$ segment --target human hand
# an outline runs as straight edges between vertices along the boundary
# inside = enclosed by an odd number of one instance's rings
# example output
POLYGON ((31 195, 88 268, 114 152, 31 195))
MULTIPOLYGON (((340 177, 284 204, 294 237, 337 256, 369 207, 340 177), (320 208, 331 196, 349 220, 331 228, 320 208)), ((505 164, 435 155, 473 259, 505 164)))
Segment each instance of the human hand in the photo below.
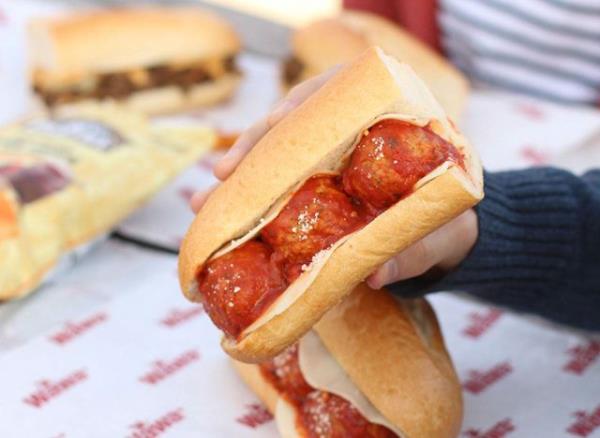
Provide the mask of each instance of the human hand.
MULTIPOLYGON (((446 271, 453 269, 466 257, 476 242, 478 234, 477 218, 474 210, 469 210, 436 230, 386 262, 367 279, 367 283, 374 289, 379 289, 387 284, 419 276, 436 266, 446 271)), ((230 175, 245 156, 265 134, 287 114, 303 102, 326 82, 340 67, 333 68, 322 74, 297 85, 280 101, 269 115, 252 126, 241 135, 227 153, 214 167, 214 175, 222 181, 230 175)), ((215 187, 195 193, 190 202, 192 210, 197 213, 215 187)))
POLYGON ((446 272, 456 268, 466 257, 474 246, 478 236, 478 223, 475 211, 471 209, 434 231, 389 260, 380 267, 367 279, 367 283, 374 289, 379 289, 388 284, 420 276, 432 268, 437 267, 446 272))

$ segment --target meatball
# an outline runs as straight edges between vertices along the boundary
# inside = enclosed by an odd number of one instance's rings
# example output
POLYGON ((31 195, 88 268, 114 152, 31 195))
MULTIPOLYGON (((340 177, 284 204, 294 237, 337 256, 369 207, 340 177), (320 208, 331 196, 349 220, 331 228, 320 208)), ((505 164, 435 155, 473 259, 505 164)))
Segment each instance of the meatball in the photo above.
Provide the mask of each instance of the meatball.
POLYGON ((271 260, 272 250, 266 245, 258 241, 250 241, 235 249, 207 263, 198 276, 198 288, 206 311, 216 326, 232 337, 236 337, 262 314, 266 309, 287 287, 287 283, 279 266, 271 260))
POLYGON ((314 389, 306 382, 299 366, 298 351, 298 344, 294 344, 273 359, 260 365, 261 371, 280 393, 299 410, 299 423, 304 430, 308 438, 391 438, 396 436, 393 432, 382 426, 371 423, 353 406, 346 400, 336 395, 323 391, 314 389))
POLYGON ((383 426, 371 423, 353 406, 346 400, 331 393, 315 390, 307 396, 301 408, 300 418, 307 437, 312 438, 392 438, 397 435, 383 426))
POLYGON ((274 250, 276 258, 283 261, 288 281, 293 281, 301 271, 301 265, 310 264, 313 256, 321 250, 329 247, 342 237, 359 228, 363 222, 352 200, 342 191, 336 176, 328 175, 318 175, 309 179, 293 196, 277 217, 262 230, 261 235, 262 240, 271 245, 274 250))
POLYGON ((271 360, 260 365, 261 370, 268 380, 272 382, 279 392, 284 394, 288 397, 290 401, 296 405, 300 404, 313 389, 306 381, 303 376, 299 365, 298 352, 298 344, 294 344, 275 357, 271 360))
POLYGON ((391 206, 412 190, 416 182, 447 160, 461 162, 462 158, 456 148, 426 127, 420 127, 400 120, 388 119, 376 123, 363 135, 351 156, 350 163, 343 173, 343 187, 348 194, 369 205, 378 212, 391 206))

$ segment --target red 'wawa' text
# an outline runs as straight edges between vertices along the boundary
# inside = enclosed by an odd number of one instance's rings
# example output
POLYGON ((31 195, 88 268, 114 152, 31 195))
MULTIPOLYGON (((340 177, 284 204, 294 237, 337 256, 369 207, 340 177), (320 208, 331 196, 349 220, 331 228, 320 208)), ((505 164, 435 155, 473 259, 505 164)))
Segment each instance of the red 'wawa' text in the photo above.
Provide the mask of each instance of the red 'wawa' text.
POLYGON ((134 430, 128 438, 155 438, 161 435, 174 425, 180 422, 185 418, 184 413, 182 408, 178 408, 163 415, 157 419, 149 423, 143 421, 139 421, 129 426, 134 430))
POLYGON ((464 432, 463 435, 468 438, 502 438, 514 431, 515 431, 515 426, 513 425, 511 420, 509 418, 500 421, 486 431, 481 432, 481 431, 474 429, 470 429, 464 432))
POLYGON ((81 335, 97 325, 106 321, 109 317, 104 313, 98 313, 78 322, 67 322, 63 329, 50 336, 50 340, 59 345, 63 345, 71 341, 75 338, 81 335))
POLYGON ((37 389, 32 393, 23 399, 23 402, 35 408, 40 408, 54 398, 76 385, 87 379, 88 377, 86 370, 82 369, 73 372, 66 376, 54 382, 46 379, 42 380, 37 383, 37 389))
POLYGON ((477 339, 482 335, 501 317, 502 313, 500 310, 491 308, 485 312, 471 312, 468 316, 470 323, 462 332, 465 336, 477 339))
POLYGON ((573 435, 582 437, 586 437, 600 427, 600 404, 595 410, 590 413, 583 411, 578 411, 574 413, 575 418, 576 416, 576 421, 568 427, 567 432, 573 435))
POLYGON ((470 370, 468 376, 470 377, 464 382, 463 387, 468 391, 474 394, 478 394, 494 383, 500 380, 513 371, 512 367, 509 362, 504 362, 499 364, 486 371, 470 370))
POLYGON ((254 429, 261 425, 270 421, 274 418, 269 411, 262 405, 257 403, 246 405, 247 413, 237 418, 236 421, 239 423, 254 429))
POLYGON ((161 324, 171 328, 179 325, 203 314, 204 310, 201 305, 185 309, 172 309, 166 317, 161 320, 161 324))
POLYGON ((571 348, 567 351, 571 358, 572 359, 563 366, 563 370, 578 375, 582 375, 585 371, 600 355, 600 341, 590 341, 585 344, 576 346, 571 348))
POLYGON ((154 385, 165 379, 193 362, 199 360, 200 356, 199 352, 194 350, 190 350, 181 354, 171 361, 166 361, 158 360, 154 362, 151 370, 142 376, 139 380, 142 382, 154 385))

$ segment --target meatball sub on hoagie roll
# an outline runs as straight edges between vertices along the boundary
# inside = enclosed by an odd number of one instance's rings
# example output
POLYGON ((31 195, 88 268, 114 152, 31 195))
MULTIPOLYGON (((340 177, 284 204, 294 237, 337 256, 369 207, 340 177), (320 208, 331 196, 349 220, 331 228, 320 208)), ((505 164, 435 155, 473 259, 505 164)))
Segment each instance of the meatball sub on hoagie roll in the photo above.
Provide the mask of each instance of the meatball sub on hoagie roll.
POLYGON ((242 361, 257 362, 271 358, 301 337, 333 306, 385 261, 477 203, 482 197, 482 171, 477 156, 412 69, 386 55, 379 48, 371 48, 343 68, 312 96, 289 114, 262 138, 227 180, 213 192, 193 222, 182 244, 179 261, 180 282, 186 297, 203 303, 212 320, 224 333, 222 345, 229 354, 242 361))
POLYGON ((274 414, 281 437, 324 438, 389 438, 393 437, 414 438, 450 438, 458 435, 462 418, 461 388, 444 344, 434 312, 425 300, 397 300, 383 290, 375 291, 361 283, 342 303, 330 310, 316 326, 297 342, 269 361, 257 365, 234 362, 235 367, 244 380, 274 414))

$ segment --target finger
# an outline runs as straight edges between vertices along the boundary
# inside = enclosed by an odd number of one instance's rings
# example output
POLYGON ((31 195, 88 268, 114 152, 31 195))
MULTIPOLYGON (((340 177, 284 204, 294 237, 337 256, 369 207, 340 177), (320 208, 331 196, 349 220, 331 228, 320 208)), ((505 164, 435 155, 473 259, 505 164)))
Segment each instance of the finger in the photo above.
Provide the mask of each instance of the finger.
POLYGON ((229 176, 237 166, 242 159, 256 143, 271 127, 268 118, 265 118, 255 124, 244 132, 236 141, 229 150, 215 165, 213 173, 218 179, 223 180, 229 176))
POLYGON ((426 238, 417 242, 386 262, 373 273, 367 280, 368 285, 376 290, 388 284, 421 275, 434 265, 437 261, 426 243, 426 238))
POLYGON ((378 289, 388 284, 422 275, 434 266, 438 266, 446 271, 454 268, 465 258, 473 246, 477 237, 477 218, 473 210, 469 210, 428 235, 385 263, 367 279, 367 283, 373 288, 378 289))
POLYGON ((395 261, 389 260, 381 266, 372 274, 368 277, 366 283, 373 289, 378 290, 390 282, 387 279, 396 277, 396 273, 391 271, 397 268, 395 261))
POLYGON ((196 213, 200 210, 205 203, 210 194, 214 191, 218 184, 216 184, 205 190, 194 193, 190 200, 190 206, 193 212, 196 213))

